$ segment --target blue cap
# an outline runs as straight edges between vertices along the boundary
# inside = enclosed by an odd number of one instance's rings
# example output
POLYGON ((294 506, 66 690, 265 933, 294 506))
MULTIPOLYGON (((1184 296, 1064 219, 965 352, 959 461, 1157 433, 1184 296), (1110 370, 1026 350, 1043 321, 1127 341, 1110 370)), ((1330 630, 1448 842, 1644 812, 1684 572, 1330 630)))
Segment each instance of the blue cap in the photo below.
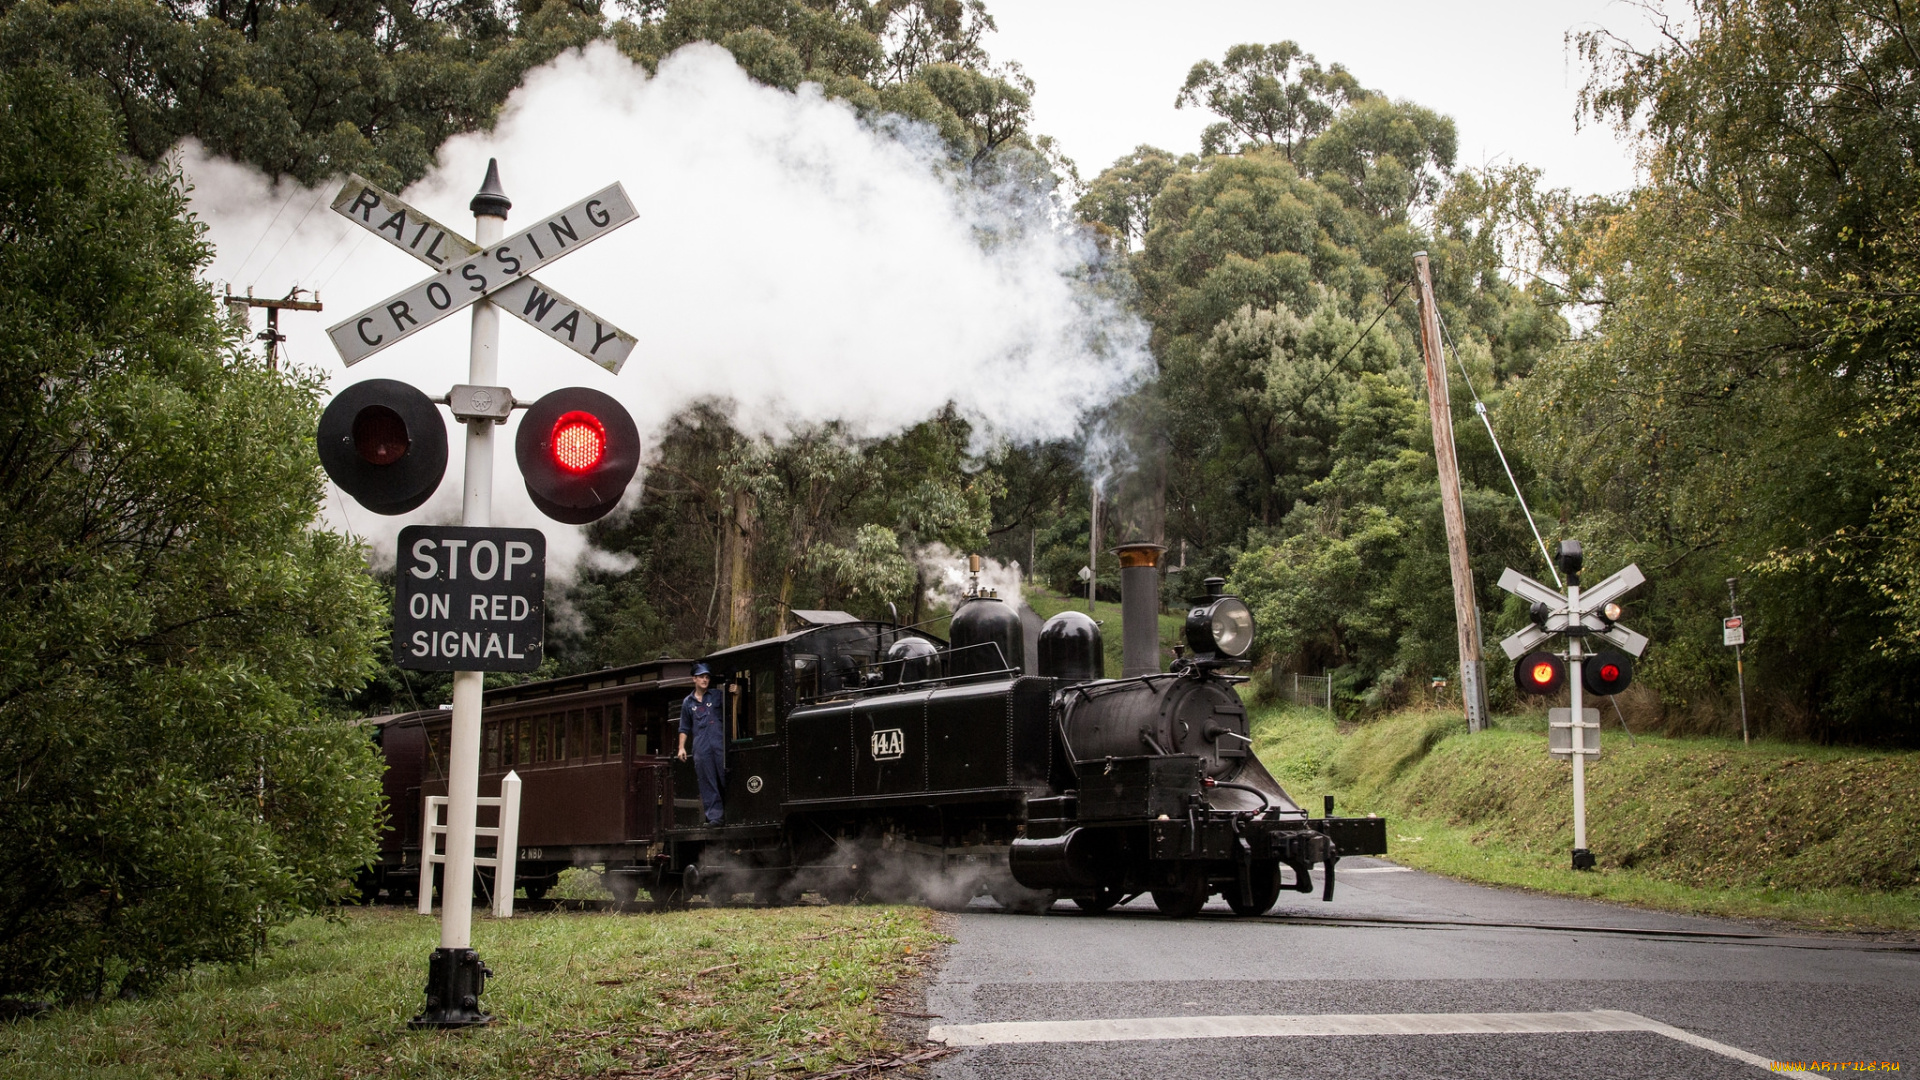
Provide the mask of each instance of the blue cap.
POLYGON ((702 662, 696 662, 692 669, 692 675, 696 676, 703 675, 710 675, 710 669, 706 663, 702 662))

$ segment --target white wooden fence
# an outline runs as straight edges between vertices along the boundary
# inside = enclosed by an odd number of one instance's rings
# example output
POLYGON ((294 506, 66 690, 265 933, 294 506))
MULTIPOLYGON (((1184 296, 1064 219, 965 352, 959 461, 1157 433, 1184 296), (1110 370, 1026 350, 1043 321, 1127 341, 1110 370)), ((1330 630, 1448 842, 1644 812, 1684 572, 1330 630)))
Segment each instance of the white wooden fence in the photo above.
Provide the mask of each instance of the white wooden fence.
MULTIPOLYGON (((499 808, 498 826, 474 828, 476 838, 491 837, 495 839, 495 857, 475 857, 474 866, 494 868, 493 915, 499 918, 511 918, 517 862, 521 781, 516 772, 509 772, 502 782, 500 797, 477 797, 477 806, 499 808)), ((432 908, 433 865, 446 863, 446 855, 436 838, 445 836, 448 828, 441 820, 442 812, 449 802, 446 796, 426 796, 423 817, 418 912, 430 915, 432 908)))

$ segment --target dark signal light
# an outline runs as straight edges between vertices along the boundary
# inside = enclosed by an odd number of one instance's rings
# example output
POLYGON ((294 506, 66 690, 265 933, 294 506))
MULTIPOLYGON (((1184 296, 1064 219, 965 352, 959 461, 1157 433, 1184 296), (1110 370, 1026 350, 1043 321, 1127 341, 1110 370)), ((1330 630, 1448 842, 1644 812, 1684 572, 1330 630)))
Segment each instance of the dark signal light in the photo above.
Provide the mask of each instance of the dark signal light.
POLYGON ((1633 658, 1624 652, 1609 650, 1597 653, 1582 664, 1582 683, 1587 692, 1594 695, 1609 696, 1622 692, 1630 685, 1633 675, 1633 658))
POLYGON ((1515 673, 1516 684, 1521 693, 1533 695, 1550 695, 1558 692, 1565 683, 1566 670, 1564 660, 1552 653, 1537 651, 1522 656, 1516 664, 1515 673))
POLYGON ((608 394, 588 388, 574 387, 553 391, 534 403, 520 422, 515 442, 516 456, 529 496, 541 512, 558 521, 582 525, 604 516, 618 504, 638 467, 641 446, 637 428, 627 410, 608 394))
POLYGON ((434 403, 415 387, 395 380, 377 379, 354 384, 339 392, 322 413, 316 434, 320 460, 329 477, 350 497, 368 509, 383 515, 400 515, 416 509, 431 497, 444 475, 449 453, 445 426, 434 403))

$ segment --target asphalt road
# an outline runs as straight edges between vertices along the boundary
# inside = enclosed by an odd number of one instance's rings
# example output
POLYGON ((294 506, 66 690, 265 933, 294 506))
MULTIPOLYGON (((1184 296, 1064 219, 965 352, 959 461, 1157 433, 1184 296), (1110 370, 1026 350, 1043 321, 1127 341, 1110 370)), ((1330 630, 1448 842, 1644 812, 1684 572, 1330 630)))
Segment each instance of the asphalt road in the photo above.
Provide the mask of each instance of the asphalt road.
POLYGON ((1101 917, 1084 916, 1066 902, 1040 917, 1001 912, 983 900, 959 915, 956 941, 928 993, 930 1037, 961 1048, 931 1068, 941 1078, 1137 1078, 1541 1077, 1757 1077, 1772 1071, 1767 1062, 1900 1062, 1904 1071, 1920 1070, 1920 946, 1846 938, 1777 936, 1741 923, 1670 915, 1466 885, 1371 859, 1342 860, 1335 902, 1289 892, 1267 917, 1235 918, 1218 899, 1192 921, 1165 920, 1144 899, 1101 917))

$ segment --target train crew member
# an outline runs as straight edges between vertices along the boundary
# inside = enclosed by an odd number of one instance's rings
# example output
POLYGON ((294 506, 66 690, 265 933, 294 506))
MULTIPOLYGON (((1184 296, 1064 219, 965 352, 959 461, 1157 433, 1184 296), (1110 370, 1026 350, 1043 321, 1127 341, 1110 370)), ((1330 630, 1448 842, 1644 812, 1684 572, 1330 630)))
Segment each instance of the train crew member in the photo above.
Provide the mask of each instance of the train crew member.
POLYGON ((705 663, 696 663, 693 669, 694 691, 683 700, 679 722, 678 760, 685 761, 689 758, 689 740, 691 736, 693 762, 706 821, 710 825, 718 825, 723 817, 723 795, 725 779, 725 734, 723 692, 711 687, 711 672, 705 663))

